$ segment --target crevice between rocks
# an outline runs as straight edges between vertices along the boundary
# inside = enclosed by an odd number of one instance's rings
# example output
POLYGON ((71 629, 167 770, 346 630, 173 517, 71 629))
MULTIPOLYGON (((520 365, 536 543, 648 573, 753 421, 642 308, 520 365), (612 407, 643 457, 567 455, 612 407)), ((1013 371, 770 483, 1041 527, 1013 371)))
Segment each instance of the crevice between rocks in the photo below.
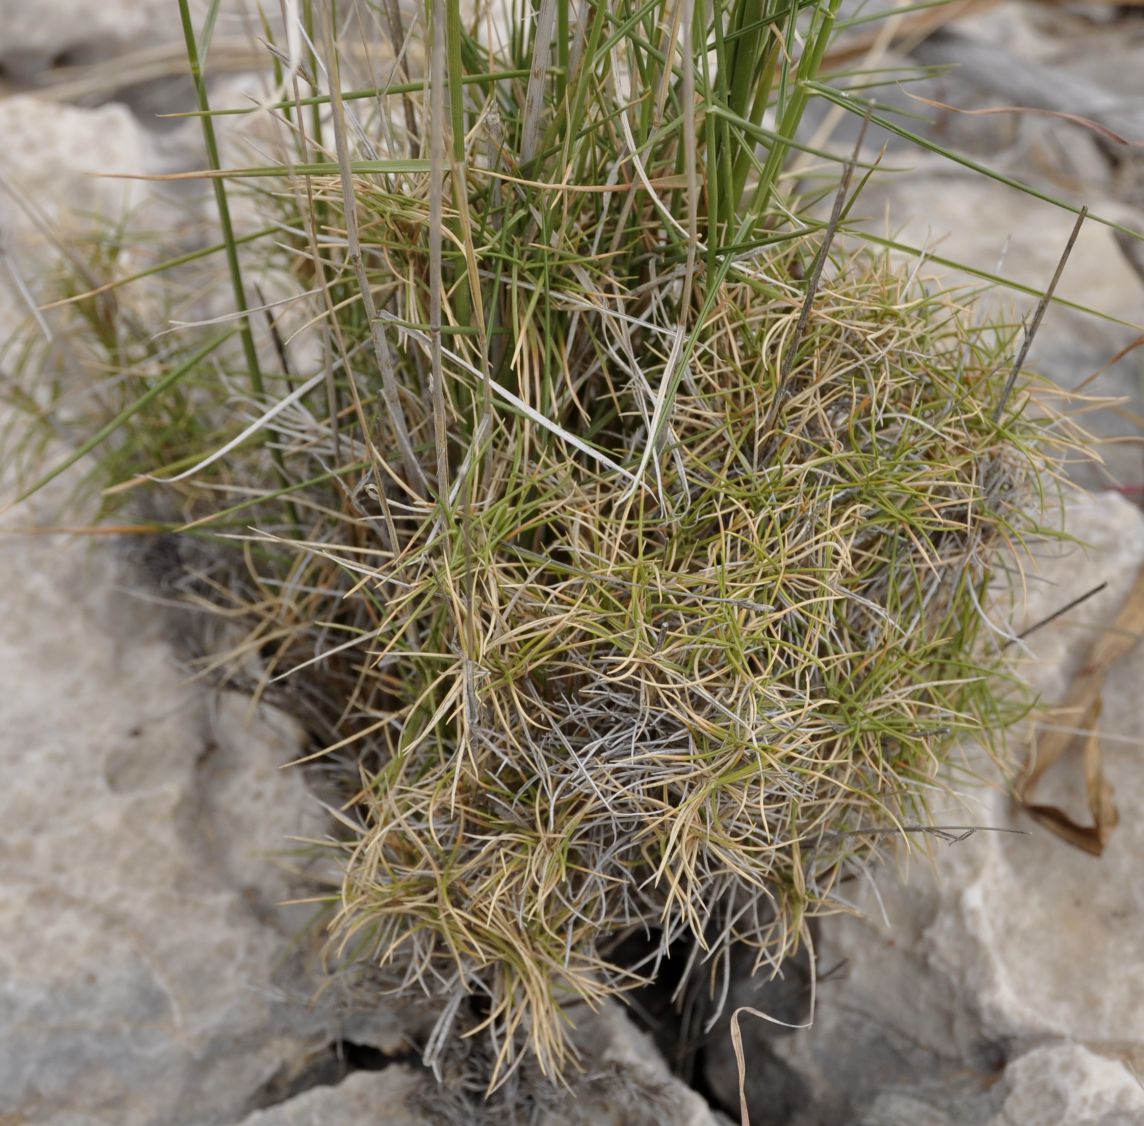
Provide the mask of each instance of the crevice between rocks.
POLYGON ((314 1088, 336 1086, 357 1071, 381 1072, 392 1066, 406 1065, 423 1070, 420 1053, 413 1048, 397 1053, 386 1053, 370 1045, 343 1039, 335 1039, 312 1053, 299 1064, 283 1063, 279 1070, 252 1095, 244 1112, 248 1114, 287 1102, 314 1088))

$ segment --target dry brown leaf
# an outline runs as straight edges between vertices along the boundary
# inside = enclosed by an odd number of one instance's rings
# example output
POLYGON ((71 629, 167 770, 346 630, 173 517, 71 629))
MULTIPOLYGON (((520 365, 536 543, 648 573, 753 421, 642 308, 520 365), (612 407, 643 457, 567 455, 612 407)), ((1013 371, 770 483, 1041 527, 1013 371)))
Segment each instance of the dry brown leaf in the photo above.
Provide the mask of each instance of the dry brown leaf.
POLYGON ((1119 814, 1113 798, 1112 786, 1104 779, 1098 732, 1094 732, 1086 742, 1084 756, 1085 774, 1087 795, 1094 828, 1099 839, 1101 851, 1119 821, 1119 814))
POLYGON ((1104 780, 1098 730, 1094 717, 1092 728, 1084 739, 1084 759, 1086 786, 1092 825, 1082 825, 1055 806, 1023 803, 1025 809, 1038 823, 1068 843, 1094 856, 1102 854, 1113 829, 1118 822, 1118 812, 1114 803, 1111 786, 1104 780))
POLYGON ((1136 645, 1144 631, 1144 572, 1143 568, 1115 619, 1093 646, 1087 662, 1074 681, 1063 703, 1052 711, 1063 720, 1060 728, 1034 735, 1027 768, 1016 790, 1016 801, 1038 822, 1065 841, 1093 855, 1101 855, 1119 818, 1111 787, 1104 779, 1098 727, 1102 704, 1101 692, 1109 669, 1136 645), (1033 803, 1029 800, 1032 790, 1050 767, 1072 749, 1083 755, 1085 781, 1092 826, 1082 826, 1057 807, 1033 803))
POLYGON ((1048 731, 1034 732, 1027 768, 1019 787, 1019 796, 1024 798, 1034 789, 1046 771, 1069 751, 1081 752, 1090 733, 1096 730, 1102 704, 1099 693, 1103 681, 1102 677, 1096 684, 1085 683, 1084 688, 1093 688, 1096 694, 1090 697, 1086 694, 1074 703, 1074 694, 1079 682, 1075 683, 1065 703, 1052 711, 1053 717, 1060 720, 1060 726, 1048 731))

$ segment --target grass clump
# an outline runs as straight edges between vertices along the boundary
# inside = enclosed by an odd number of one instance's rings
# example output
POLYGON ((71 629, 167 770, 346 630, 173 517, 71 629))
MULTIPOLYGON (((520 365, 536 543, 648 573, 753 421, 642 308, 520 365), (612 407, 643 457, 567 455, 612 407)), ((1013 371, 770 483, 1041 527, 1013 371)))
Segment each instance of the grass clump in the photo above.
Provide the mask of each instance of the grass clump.
MULTIPOLYGON (((81 449, 107 448, 121 486, 153 473, 169 531, 213 539, 232 561, 197 581, 195 599, 243 627, 242 641, 207 664, 280 699, 309 722, 324 766, 342 789, 341 891, 330 907, 333 951, 395 969, 403 991, 437 998, 442 1014, 430 1058, 459 1030, 488 1037, 493 1087, 530 1055, 557 1077, 575 1056, 565 1014, 645 981, 668 952, 690 944, 694 973, 743 941, 776 968, 833 900, 836 883, 886 829, 917 822, 958 738, 987 738, 1006 718, 996 690, 999 648, 981 641, 990 576, 1032 526, 1055 427, 1023 382, 1009 393, 1006 334, 979 327, 955 297, 904 276, 885 254, 830 250, 835 224, 816 221, 782 174, 831 33, 836 3, 545 0, 507 14, 435 0, 411 31, 395 7, 301 5, 272 104, 255 112, 284 138, 280 163, 230 169, 217 198, 247 183, 267 237, 236 233, 224 205, 226 267, 244 333, 185 338, 182 353, 141 334, 99 401, 106 415, 81 449), (312 368, 296 371, 277 305, 247 313, 248 280, 273 269, 293 280, 292 313, 319 346, 312 368), (643 966, 618 965, 613 952, 634 931, 654 933, 657 953, 643 966), (274 345, 269 363, 256 355, 255 324, 274 345)), ((186 23, 195 60, 209 59, 209 36, 186 23)), ((199 111, 220 123, 200 83, 199 111)))
MULTIPOLYGON (((569 998, 594 1000, 638 981, 627 967, 609 965, 609 947, 634 928, 656 927, 662 955, 681 936, 714 953, 747 941, 775 966, 799 942, 807 916, 823 907, 867 829, 925 821, 925 797, 955 739, 985 735, 997 717, 989 664, 976 645, 990 563, 1022 521, 1030 461, 1019 421, 997 428, 987 410, 1001 390, 958 310, 940 299, 912 297, 885 260, 863 260, 823 295, 778 433, 765 425, 784 338, 800 314, 796 299, 752 282, 730 285, 701 329, 690 384, 674 401, 671 450, 660 469, 660 494, 625 495, 623 477, 545 442, 525 419, 503 426, 488 464, 499 486, 448 530, 426 505, 396 549, 313 548, 375 591, 375 613, 355 628, 368 653, 356 675, 388 684, 376 731, 382 762, 357 794, 360 826, 348 856, 336 932, 360 954, 410 965, 445 998, 459 990, 483 996, 507 1054, 519 1025, 554 1069, 562 1064, 558 1012, 569 998)), ((608 421, 597 432, 616 453, 643 425, 634 395, 609 387, 608 421)))

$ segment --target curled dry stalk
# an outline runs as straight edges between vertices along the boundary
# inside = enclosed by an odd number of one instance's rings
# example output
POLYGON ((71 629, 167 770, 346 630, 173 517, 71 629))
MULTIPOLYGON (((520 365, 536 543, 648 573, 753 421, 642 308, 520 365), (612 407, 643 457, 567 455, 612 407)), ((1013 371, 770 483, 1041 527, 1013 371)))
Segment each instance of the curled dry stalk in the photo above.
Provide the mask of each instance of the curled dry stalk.
MULTIPOLYGON (((313 92, 273 107, 295 152, 230 173, 257 186, 261 232, 226 232, 227 259, 247 274, 282 271, 292 280, 294 323, 255 387, 234 381, 245 354, 216 339, 182 365, 140 338, 119 369, 151 373, 151 390, 120 380, 102 401, 109 413, 83 450, 105 450, 122 499, 153 478, 168 530, 213 540, 222 560, 193 597, 242 631, 240 641, 205 666, 283 702, 308 723, 319 750, 311 757, 341 791, 338 894, 329 901, 332 957, 388 966, 403 993, 435 998, 442 1014, 427 1054, 439 1062, 460 1033, 484 1037, 491 1089, 529 1060, 557 1079, 577 1060, 567 1014, 643 983, 682 944, 694 975, 716 970, 729 943, 748 943, 771 968, 797 947, 853 859, 917 822, 958 738, 994 739, 1017 710, 998 688, 1000 646, 986 626, 993 570, 1033 533, 1070 429, 1022 376, 1006 386, 1007 335, 976 326, 954 295, 904 276, 886 254, 830 246, 844 208, 824 227, 801 209, 782 173, 832 31, 836 2, 665 0, 510 4, 509 18, 439 0, 413 24, 364 4, 314 7, 302 33, 313 92), (616 962, 617 945, 635 931, 653 935, 654 956, 637 968, 616 962), (325 339, 309 369, 297 357, 308 334, 325 339)), ((178 271, 201 267, 206 251, 179 259, 178 271)))

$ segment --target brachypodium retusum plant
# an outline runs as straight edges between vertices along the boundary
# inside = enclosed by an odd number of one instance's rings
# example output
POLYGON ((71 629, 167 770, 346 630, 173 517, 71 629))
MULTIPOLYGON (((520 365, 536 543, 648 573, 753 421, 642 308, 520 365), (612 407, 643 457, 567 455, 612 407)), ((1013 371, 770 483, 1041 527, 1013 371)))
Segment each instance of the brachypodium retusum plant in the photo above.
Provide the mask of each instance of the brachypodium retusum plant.
POLYGON ((284 703, 310 725, 317 760, 340 790, 340 892, 329 900, 332 952, 392 969, 399 990, 436 999, 442 1015, 430 1056, 457 1030, 488 1036, 495 1087, 529 1054, 553 1077, 571 1064, 568 1010, 646 981, 669 952, 688 958, 691 976, 719 969, 732 943, 749 943, 772 968, 806 939, 808 918, 830 908, 838 881, 893 828, 920 823, 959 738, 992 739, 1014 712, 998 689, 1000 644, 983 634, 992 574, 1036 528, 1042 491, 1067 433, 1012 365, 1010 333, 977 324, 957 295, 925 285, 888 255, 838 238, 868 164, 805 149, 798 131, 809 98, 820 93, 877 122, 878 112, 830 84, 824 69, 839 0, 512 0, 507 10, 434 0, 412 17, 398 3, 287 3, 265 103, 211 108, 205 76, 219 3, 198 27, 180 0, 220 233, 163 267, 115 280, 114 292, 167 275, 171 295, 193 292, 223 262, 233 315, 174 334, 108 332, 106 296, 74 284, 71 296, 111 377, 79 418, 88 429, 56 474, 92 450, 104 455, 108 498, 150 515, 136 532, 210 541, 212 569, 193 576, 188 596, 241 632, 203 665, 284 703), (276 160, 223 165, 238 117, 279 146, 276 160), (644 964, 621 964, 615 951, 634 932, 653 936, 644 964), (288 298, 265 296, 266 277, 288 280, 288 298), (814 159, 797 179, 788 173, 794 151, 814 159))

